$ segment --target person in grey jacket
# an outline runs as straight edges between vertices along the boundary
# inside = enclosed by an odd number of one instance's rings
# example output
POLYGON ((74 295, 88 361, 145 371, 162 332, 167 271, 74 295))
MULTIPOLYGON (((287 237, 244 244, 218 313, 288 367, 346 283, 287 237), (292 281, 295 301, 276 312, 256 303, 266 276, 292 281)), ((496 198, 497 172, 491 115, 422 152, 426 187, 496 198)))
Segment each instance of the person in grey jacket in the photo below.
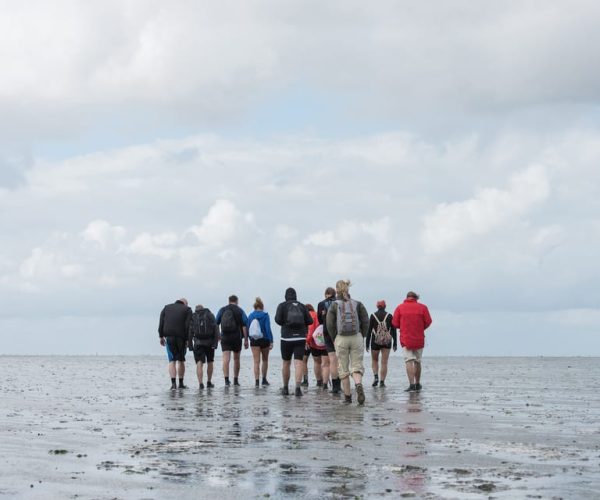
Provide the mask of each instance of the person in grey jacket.
POLYGON ((336 283, 336 300, 329 308, 326 319, 328 332, 333 339, 338 360, 338 369, 346 404, 352 402, 350 382, 350 375, 354 379, 358 404, 363 405, 365 401, 365 395, 362 383, 362 378, 364 371, 363 359, 364 351, 364 343, 363 338, 368 334, 369 316, 363 304, 351 298, 349 292, 350 280, 341 280, 336 283))
POLYGON ((213 388, 212 380, 215 352, 219 339, 219 329, 214 316, 210 309, 205 308, 201 305, 197 305, 190 321, 188 337, 188 348, 193 351, 196 367, 196 371, 200 390, 204 390, 203 377, 203 364, 207 363, 207 388, 213 388))

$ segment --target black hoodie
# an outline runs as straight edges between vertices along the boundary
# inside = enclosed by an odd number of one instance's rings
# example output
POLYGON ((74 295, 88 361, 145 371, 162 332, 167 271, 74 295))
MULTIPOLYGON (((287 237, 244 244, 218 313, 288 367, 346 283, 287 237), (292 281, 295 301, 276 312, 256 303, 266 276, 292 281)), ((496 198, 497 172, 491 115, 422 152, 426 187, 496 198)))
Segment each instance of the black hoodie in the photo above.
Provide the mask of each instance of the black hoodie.
POLYGON ((279 303, 275 316, 275 322, 281 326, 281 339, 284 340, 292 341, 300 340, 305 341, 308 330, 307 326, 313 323, 313 321, 305 305, 297 301, 297 296, 296 291, 292 288, 288 288, 285 293, 285 302, 279 303), (288 312, 291 307, 298 307, 302 312, 304 316, 304 325, 289 325, 287 321, 288 312))

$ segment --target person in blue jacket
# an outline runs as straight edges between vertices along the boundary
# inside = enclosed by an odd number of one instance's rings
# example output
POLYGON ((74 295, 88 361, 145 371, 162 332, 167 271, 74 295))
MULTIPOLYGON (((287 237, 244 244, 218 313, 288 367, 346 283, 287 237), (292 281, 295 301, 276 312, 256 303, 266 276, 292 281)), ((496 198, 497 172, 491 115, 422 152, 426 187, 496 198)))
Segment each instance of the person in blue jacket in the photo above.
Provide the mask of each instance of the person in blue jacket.
POLYGON ((268 386, 269 382, 267 381, 268 363, 269 354, 273 347, 273 337, 270 322, 270 318, 268 313, 264 311, 264 305, 260 297, 256 297, 254 305, 254 310, 248 317, 248 332, 250 339, 250 344, 253 357, 254 365, 255 386, 259 388, 259 377, 262 372, 262 386, 268 386), (261 357, 262 359, 262 368, 261 365, 261 357))

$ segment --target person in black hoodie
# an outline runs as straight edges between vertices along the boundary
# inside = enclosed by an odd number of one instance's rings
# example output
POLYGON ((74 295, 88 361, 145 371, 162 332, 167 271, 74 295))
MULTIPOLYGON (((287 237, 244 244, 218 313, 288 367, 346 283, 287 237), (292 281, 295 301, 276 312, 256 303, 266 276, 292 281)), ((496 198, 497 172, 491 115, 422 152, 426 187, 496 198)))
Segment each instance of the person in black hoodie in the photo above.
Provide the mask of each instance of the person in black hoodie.
POLYGON ((281 326, 281 353, 283 362, 282 369, 283 386, 282 391, 282 395, 289 395, 289 386, 291 360, 294 356, 296 386, 295 391, 295 396, 302 396, 301 386, 303 371, 303 360, 306 337, 308 330, 307 326, 314 322, 304 304, 298 302, 296 291, 292 288, 288 288, 285 293, 285 302, 279 303, 275 316, 275 322, 281 326))
POLYGON ((184 297, 171 304, 165 305, 161 312, 160 317, 158 331, 161 345, 166 347, 169 363, 169 373, 171 380, 171 389, 176 389, 176 378, 179 377, 179 388, 182 389, 188 388, 184 385, 185 363, 185 358, 188 341, 188 330, 192 315, 192 310, 188 306, 188 302, 184 297))
POLYGON ((377 311, 370 316, 369 328, 366 339, 366 351, 371 350, 371 361, 374 378, 373 387, 385 387, 385 381, 387 374, 390 349, 397 350, 397 333, 396 328, 392 326, 392 315, 386 311, 386 303, 384 299, 377 302, 377 311), (381 367, 379 367, 379 355, 381 352, 381 367))

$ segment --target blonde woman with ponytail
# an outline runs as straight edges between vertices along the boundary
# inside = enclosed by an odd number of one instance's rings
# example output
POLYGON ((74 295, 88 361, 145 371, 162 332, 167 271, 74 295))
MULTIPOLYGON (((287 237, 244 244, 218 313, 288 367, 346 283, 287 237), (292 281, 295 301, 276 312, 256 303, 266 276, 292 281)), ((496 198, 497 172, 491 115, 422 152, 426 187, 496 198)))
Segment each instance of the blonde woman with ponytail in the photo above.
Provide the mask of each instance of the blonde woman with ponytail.
POLYGON ((336 284, 336 300, 329 308, 326 319, 328 332, 333 339, 338 360, 338 372, 345 398, 345 403, 350 404, 352 400, 350 381, 350 375, 355 383, 358 404, 363 405, 365 401, 365 395, 362 383, 362 376, 364 372, 363 358, 364 352, 364 345, 363 338, 368 334, 369 316, 363 304, 351 298, 349 291, 351 284, 350 280, 339 280, 336 284))

